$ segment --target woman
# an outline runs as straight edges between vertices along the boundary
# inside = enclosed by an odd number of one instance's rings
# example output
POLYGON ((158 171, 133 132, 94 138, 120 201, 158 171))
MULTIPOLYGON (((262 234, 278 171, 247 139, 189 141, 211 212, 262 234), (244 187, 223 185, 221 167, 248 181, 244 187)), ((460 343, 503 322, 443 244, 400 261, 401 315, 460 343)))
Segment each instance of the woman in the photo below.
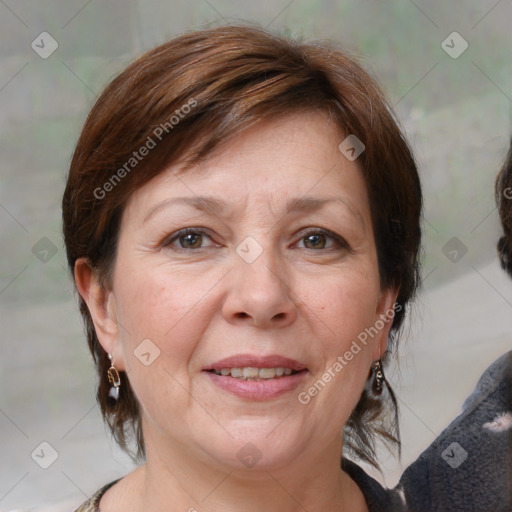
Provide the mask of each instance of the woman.
POLYGON ((388 348, 394 348, 405 310, 417 287, 420 234, 421 191, 414 159, 375 82, 351 59, 331 47, 290 41, 251 27, 226 27, 187 34, 150 51, 129 67, 106 88, 89 115, 73 156, 63 202, 64 233, 69 265, 80 295, 80 306, 99 377, 98 399, 104 416, 119 444, 127 450, 132 437, 141 466, 121 480, 106 486, 78 510, 125 511, 194 510, 325 510, 376 511, 397 509, 381 487, 352 462, 341 456, 345 453, 376 464, 374 446, 376 436, 398 444, 393 395, 384 378, 381 362, 388 348))

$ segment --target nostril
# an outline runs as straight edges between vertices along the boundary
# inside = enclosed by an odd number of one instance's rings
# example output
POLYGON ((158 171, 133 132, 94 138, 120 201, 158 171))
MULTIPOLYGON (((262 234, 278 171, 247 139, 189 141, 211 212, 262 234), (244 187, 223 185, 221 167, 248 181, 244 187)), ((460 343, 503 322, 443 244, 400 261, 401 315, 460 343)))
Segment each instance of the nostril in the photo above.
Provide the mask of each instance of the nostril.
POLYGON ((286 314, 282 312, 277 314, 271 319, 276 320, 281 320, 285 318, 286 314))
POLYGON ((240 312, 235 315, 239 318, 245 318, 250 316, 246 313, 244 312, 240 312))

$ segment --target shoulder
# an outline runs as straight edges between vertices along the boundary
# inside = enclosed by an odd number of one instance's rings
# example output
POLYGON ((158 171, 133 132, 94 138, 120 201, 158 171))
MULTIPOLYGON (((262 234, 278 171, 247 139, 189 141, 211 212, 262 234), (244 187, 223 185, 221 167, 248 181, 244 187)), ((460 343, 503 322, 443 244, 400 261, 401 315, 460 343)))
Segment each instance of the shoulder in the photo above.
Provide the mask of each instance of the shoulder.
POLYGON ((98 507, 101 499, 108 489, 120 480, 116 480, 104 486, 100 489, 90 498, 77 508, 74 512, 100 512, 98 507))
POLYGON ((363 469, 353 462, 347 459, 342 459, 341 467, 352 479, 358 486, 363 494, 368 506, 369 512, 398 512, 405 511, 402 498, 397 491, 382 487, 380 483, 366 473, 363 469))
POLYGON ((461 413, 407 469, 402 476, 398 488, 406 497, 408 505, 418 511, 441 510, 445 511, 478 510, 482 512, 510 512, 512 504, 512 351, 505 354, 492 364, 482 375, 472 394, 465 401, 461 413))
POLYGON ((472 394, 466 400, 463 405, 463 414, 470 414, 476 409, 484 407, 498 409, 510 409, 512 406, 512 350, 503 355, 488 367, 486 371, 481 376, 472 394))

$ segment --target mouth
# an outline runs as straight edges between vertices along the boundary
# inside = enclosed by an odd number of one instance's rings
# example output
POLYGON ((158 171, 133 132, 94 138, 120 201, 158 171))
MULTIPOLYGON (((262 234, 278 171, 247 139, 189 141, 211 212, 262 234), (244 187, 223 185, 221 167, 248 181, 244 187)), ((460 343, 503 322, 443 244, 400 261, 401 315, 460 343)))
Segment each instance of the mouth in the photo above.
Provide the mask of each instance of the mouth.
POLYGON ((251 355, 238 355, 221 360, 202 370, 210 377, 212 383, 221 389, 242 398, 253 400, 259 400, 275 398, 293 390, 302 382, 308 371, 304 364, 292 359, 276 355, 263 357, 251 355))
POLYGON ((306 370, 297 371, 287 367, 269 367, 260 368, 254 367, 237 367, 235 368, 223 368, 220 370, 213 369, 208 371, 217 375, 226 376, 247 381, 262 381, 281 378, 297 374, 306 370))

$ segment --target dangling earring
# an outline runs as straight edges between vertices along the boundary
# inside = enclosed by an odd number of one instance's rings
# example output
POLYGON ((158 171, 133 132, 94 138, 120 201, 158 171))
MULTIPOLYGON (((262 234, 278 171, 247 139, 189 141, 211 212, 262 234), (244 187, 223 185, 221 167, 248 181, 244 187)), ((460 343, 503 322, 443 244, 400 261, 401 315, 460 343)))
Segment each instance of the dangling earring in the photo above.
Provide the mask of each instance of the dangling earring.
POLYGON ((372 390, 375 396, 381 396, 383 389, 383 385, 385 381, 385 378, 383 370, 381 358, 372 364, 372 371, 373 375, 372 390))
POLYGON ((109 352, 108 357, 111 363, 111 365, 107 372, 108 381, 112 386, 109 391, 108 396, 112 398, 117 401, 119 398, 119 390, 121 382, 120 376, 118 370, 114 367, 113 358, 109 352))

